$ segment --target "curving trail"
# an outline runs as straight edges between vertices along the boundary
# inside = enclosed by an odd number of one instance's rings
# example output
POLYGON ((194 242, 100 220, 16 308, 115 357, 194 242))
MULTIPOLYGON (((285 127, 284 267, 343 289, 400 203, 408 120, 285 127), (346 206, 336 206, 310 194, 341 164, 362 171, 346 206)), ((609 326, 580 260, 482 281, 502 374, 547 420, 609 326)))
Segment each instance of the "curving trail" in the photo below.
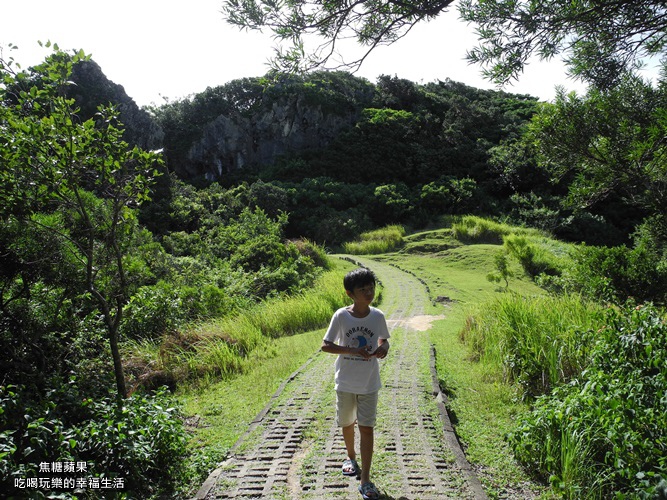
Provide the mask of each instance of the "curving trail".
MULTIPOLYGON (((486 497, 479 481, 465 459, 451 428, 441 400, 435 398, 429 364, 431 350, 424 332, 425 324, 424 309, 429 300, 425 287, 413 276, 389 265, 366 258, 354 258, 358 262, 372 269, 384 286, 382 308, 386 315, 392 336, 389 356, 380 364, 384 387, 380 393, 373 465, 371 477, 386 499, 481 499, 486 497)), ((288 379, 232 450, 228 460, 212 473, 196 495, 198 499, 244 498, 297 499, 361 498, 357 490, 358 481, 342 476, 340 468, 346 452, 334 418, 333 356, 318 352, 302 367, 288 379)))

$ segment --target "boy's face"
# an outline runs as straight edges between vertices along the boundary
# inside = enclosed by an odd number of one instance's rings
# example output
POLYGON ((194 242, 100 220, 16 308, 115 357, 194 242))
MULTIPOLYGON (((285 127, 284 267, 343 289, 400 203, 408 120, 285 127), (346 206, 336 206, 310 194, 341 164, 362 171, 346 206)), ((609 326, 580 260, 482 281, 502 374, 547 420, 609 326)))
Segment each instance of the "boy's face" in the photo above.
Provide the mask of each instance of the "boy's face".
POLYGON ((358 305, 370 305, 374 298, 375 294, 375 286, 372 282, 361 287, 357 287, 353 289, 353 291, 346 290, 347 295, 358 305))

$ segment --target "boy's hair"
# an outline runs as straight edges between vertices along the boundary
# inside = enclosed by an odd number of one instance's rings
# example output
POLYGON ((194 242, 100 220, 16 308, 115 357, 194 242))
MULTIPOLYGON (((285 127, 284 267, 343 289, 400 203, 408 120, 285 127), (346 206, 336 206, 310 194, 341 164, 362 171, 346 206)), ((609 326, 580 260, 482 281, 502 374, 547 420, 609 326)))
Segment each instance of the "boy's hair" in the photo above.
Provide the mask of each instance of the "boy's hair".
POLYGON ((352 292, 357 288, 363 287, 370 284, 375 285, 376 283, 376 278, 373 272, 366 268, 359 268, 347 273, 344 278, 343 282, 345 290, 352 292))

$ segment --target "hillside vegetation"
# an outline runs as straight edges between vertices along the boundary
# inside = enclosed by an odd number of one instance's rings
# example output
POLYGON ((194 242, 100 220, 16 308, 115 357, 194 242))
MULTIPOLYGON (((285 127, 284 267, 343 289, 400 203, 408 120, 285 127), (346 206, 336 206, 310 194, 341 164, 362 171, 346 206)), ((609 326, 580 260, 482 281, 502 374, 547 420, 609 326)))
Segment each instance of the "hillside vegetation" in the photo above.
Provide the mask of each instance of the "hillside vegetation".
MULTIPOLYGON (((236 388, 240 376, 267 377, 266 391, 289 368, 275 360, 280 348, 298 351, 293 363, 312 352, 317 332, 300 346, 295 336, 321 328, 345 298, 338 285, 342 269, 327 254, 340 251, 382 255, 420 276, 436 299, 473 306, 481 301, 480 288, 499 298, 473 313, 455 311, 457 332, 432 332, 434 344, 453 343, 478 363, 480 380, 490 380, 526 401, 518 423, 505 425, 513 455, 557 494, 575 499, 582 495, 643 497, 657 493, 665 476, 664 307, 667 291, 667 236, 664 200, 664 88, 629 77, 609 92, 592 91, 583 96, 561 95, 550 105, 526 96, 474 89, 451 81, 417 84, 395 77, 381 77, 376 84, 344 73, 315 73, 302 77, 273 74, 233 82, 150 111, 150 139, 126 133, 122 111, 98 88, 92 95, 72 83, 78 65, 91 63, 83 51, 68 54, 56 48, 42 64, 21 70, 9 56, 0 55, 0 309, 0 487, 7 492, 40 473, 40 463, 87 462, 89 477, 107 477, 137 499, 177 496, 226 451, 196 450, 173 393, 204 390, 221 379, 236 388), (333 120, 344 111, 347 121, 318 141, 284 144, 241 165, 231 165, 205 147, 222 130, 246 130, 245 137, 276 131, 277 109, 333 120), (187 162, 199 151, 197 169, 187 162)), ((460 434, 473 439, 466 427, 477 418, 461 401, 460 434)), ((265 396, 262 388, 242 410, 242 422, 265 396)), ((513 408, 511 398, 503 398, 497 412, 513 408)))

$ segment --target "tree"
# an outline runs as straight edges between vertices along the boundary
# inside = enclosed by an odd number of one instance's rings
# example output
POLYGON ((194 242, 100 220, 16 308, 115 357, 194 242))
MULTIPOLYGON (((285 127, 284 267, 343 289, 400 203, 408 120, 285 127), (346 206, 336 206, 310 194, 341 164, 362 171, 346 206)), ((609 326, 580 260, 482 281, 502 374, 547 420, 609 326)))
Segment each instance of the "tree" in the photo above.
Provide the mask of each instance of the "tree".
POLYGON ((244 28, 260 30, 268 27, 280 41, 291 41, 291 47, 284 51, 278 47, 274 64, 286 71, 307 70, 325 67, 331 58, 338 56, 339 42, 353 38, 361 45, 367 47, 366 52, 356 60, 347 63, 341 62, 335 68, 358 68, 373 49, 380 45, 389 45, 405 36, 416 23, 436 17, 452 4, 454 0, 383 0, 332 1, 310 0, 281 1, 277 0, 224 0, 223 12, 229 23, 244 28), (305 53, 304 38, 313 36, 325 40, 310 53, 305 53))
MULTIPOLYGON (((137 223, 135 208, 148 199, 151 185, 161 162, 159 154, 129 147, 121 138, 123 132, 117 120, 118 112, 110 107, 100 107, 96 118, 83 121, 78 117, 73 100, 65 97, 73 65, 88 58, 82 51, 69 54, 54 46, 54 52, 41 64, 27 71, 21 70, 11 58, 0 58, 0 216, 0 221, 26 227, 56 244, 44 246, 41 251, 46 267, 51 266, 52 279, 57 282, 59 274, 58 260, 66 255, 70 282, 62 289, 69 297, 88 297, 98 308, 103 318, 112 355, 117 389, 120 398, 127 395, 118 342, 123 308, 127 302, 133 279, 128 270, 128 260, 137 223)), ((29 294, 28 282, 43 280, 43 275, 24 275, 4 276, 8 280, 23 282, 24 287, 3 287, 3 293, 29 294)), ((12 298, 1 297, 3 305, 12 298)))
POLYGON ((657 0, 579 0, 564 2, 544 0, 531 1, 503 0, 462 0, 459 9, 463 20, 477 24, 480 45, 468 52, 469 61, 485 66, 484 75, 500 85, 518 77, 530 57, 536 55, 543 60, 548 60, 561 54, 569 67, 570 74, 603 89, 613 87, 624 74, 638 68, 646 57, 664 57, 667 46, 667 3, 657 0))
POLYGON ((665 174, 665 152, 664 141, 666 126, 667 95, 663 87, 655 88, 636 77, 627 77, 614 89, 604 92, 593 88, 584 96, 560 93, 553 104, 545 104, 530 125, 528 139, 536 149, 538 161, 553 177, 568 187, 567 208, 578 210, 584 209, 616 219, 620 223, 629 224, 628 231, 648 214, 663 214, 667 208, 664 194, 667 181, 665 174))

